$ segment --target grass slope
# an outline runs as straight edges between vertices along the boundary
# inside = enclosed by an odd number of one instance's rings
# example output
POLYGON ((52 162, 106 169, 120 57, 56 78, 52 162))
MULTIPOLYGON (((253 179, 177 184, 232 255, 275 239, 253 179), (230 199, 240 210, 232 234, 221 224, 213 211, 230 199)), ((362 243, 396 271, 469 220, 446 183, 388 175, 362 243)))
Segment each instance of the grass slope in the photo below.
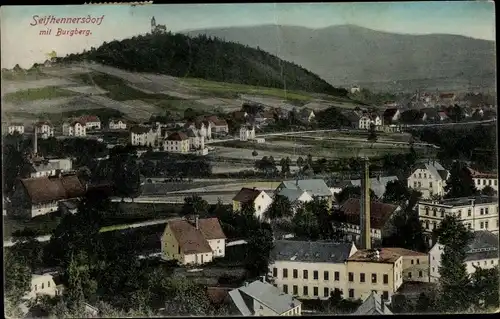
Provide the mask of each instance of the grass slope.
POLYGON ((51 86, 46 87, 30 89, 4 94, 3 101, 8 102, 17 103, 25 101, 32 101, 46 99, 51 99, 61 97, 67 97, 76 95, 77 93, 73 92, 57 87, 51 86))

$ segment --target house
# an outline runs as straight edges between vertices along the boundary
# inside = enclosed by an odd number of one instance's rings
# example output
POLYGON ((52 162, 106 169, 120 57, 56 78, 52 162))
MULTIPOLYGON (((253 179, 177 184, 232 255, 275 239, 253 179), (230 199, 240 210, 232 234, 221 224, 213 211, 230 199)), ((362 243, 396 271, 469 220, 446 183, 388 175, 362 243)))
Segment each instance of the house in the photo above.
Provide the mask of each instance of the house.
POLYGON ((8 127, 8 133, 12 135, 15 131, 16 132, 20 134, 24 134, 25 130, 24 124, 20 123, 11 123, 8 127))
POLYGON ((446 199, 437 201, 419 201, 418 206, 418 210, 419 218, 425 232, 430 235, 435 228, 437 228, 446 215, 452 214, 458 216, 463 224, 472 231, 488 230, 498 235, 498 198, 490 196, 472 196, 470 197, 446 199))
POLYGON ((49 122, 45 121, 40 121, 35 124, 35 131, 39 137, 40 136, 42 139, 46 139, 54 136, 54 128, 49 122))
POLYGON ((400 255, 403 257, 403 281, 410 281, 429 282, 429 258, 428 254, 423 253, 403 248, 383 248, 400 255))
POLYGON ((244 123, 249 116, 250 115, 246 112, 242 111, 236 111, 231 114, 233 119, 241 122, 242 120, 244 123))
POLYGON ((232 290, 229 293, 232 305, 237 311, 237 315, 246 316, 301 316, 301 302, 294 298, 288 294, 284 294, 276 287, 269 283, 258 280, 251 283, 247 283, 243 286, 232 290))
POLYGON ((457 96, 453 93, 443 93, 439 95, 439 103, 442 105, 453 105, 455 101, 456 97, 457 96))
POLYGON ((394 124, 398 122, 399 121, 401 117, 401 113, 400 109, 396 108, 386 108, 383 114, 383 123, 386 125, 394 124))
POLYGON ((285 188, 283 189, 277 193, 278 196, 282 196, 288 199, 288 200, 292 205, 294 212, 296 212, 297 207, 301 205, 302 204, 309 202, 313 200, 313 197, 306 191, 299 189, 289 189, 285 188))
POLYGON ((498 175, 495 173, 491 173, 481 172, 468 168, 470 172, 477 190, 481 190, 488 186, 498 192, 498 175))
POLYGON ((12 201, 13 214, 21 217, 32 218, 36 216, 58 211, 58 202, 62 200, 73 199, 81 197, 85 195, 86 189, 76 175, 64 175, 60 174, 57 176, 20 179, 16 184, 12 201))
MULTIPOLYGON (((395 212, 401 209, 399 206, 384 203, 372 200, 370 204, 370 219, 371 235, 372 241, 380 240, 392 231, 390 222, 395 212)), ((361 214, 361 202, 359 198, 348 198, 339 208, 345 219, 341 226, 346 235, 348 240, 352 240, 356 242, 360 240, 361 233, 360 226, 361 222, 360 218, 361 214)))
MULTIPOLYGON (((499 244, 498 239, 498 235, 488 231, 481 230, 473 232, 473 238, 468 245, 466 253, 465 261, 467 272, 471 275, 476 271, 476 267, 480 267, 483 269, 490 269, 498 266, 499 260, 499 255, 498 250, 499 244)), ((441 266, 441 257, 443 252, 444 246, 437 242, 429 251, 430 278, 430 282, 438 282, 440 276, 439 269, 441 266)))
POLYGON ((109 129, 116 130, 125 130, 127 127, 127 125, 125 121, 121 119, 110 119, 108 125, 109 129))
POLYGON ((139 125, 135 125, 130 128, 131 144, 135 146, 153 146, 154 144, 154 137, 152 133, 152 129, 150 127, 139 125))
POLYGON ((186 130, 186 134, 189 139, 189 143, 190 149, 197 150, 202 149, 202 151, 205 147, 205 137, 200 135, 198 130, 195 130, 191 128, 186 130))
POLYGON ((369 130, 372 125, 375 125, 375 128, 379 131, 383 124, 383 118, 379 115, 375 113, 365 113, 360 116, 359 123, 359 129, 362 129, 369 130))
POLYGON ((189 138, 185 133, 181 132, 175 132, 171 134, 164 140, 164 151, 168 152, 177 153, 188 153, 190 148, 189 138))
POLYGON ((304 123, 308 123, 312 122, 315 118, 315 113, 311 110, 306 108, 302 108, 298 113, 298 120, 304 123))
POLYGON ((62 285, 61 278, 58 274, 44 273, 33 273, 31 277, 30 291, 26 293, 23 299, 28 300, 34 299, 38 296, 43 295, 47 295, 53 297, 61 295, 65 287, 62 285))
POLYGON ((265 191, 262 191, 255 188, 242 188, 236 195, 233 199, 233 211, 240 211, 244 205, 250 204, 254 206, 255 212, 255 216, 260 219, 262 219, 264 214, 267 209, 271 204, 273 200, 265 191))
POLYGON ((211 122, 204 119, 204 118, 201 117, 199 118, 193 122, 194 121, 189 121, 184 125, 184 129, 192 129, 196 131, 199 135, 204 137, 207 139, 211 139, 212 137, 212 124, 211 122))
POLYGON ((284 293, 288 293, 301 299, 328 299, 331 293, 337 289, 345 293, 347 288, 347 277, 346 260, 351 256, 356 253, 357 249, 353 243, 336 243, 328 241, 307 241, 285 240, 276 240, 270 255, 269 268, 271 277, 277 287, 284 293))
POLYGON ((323 179, 317 179, 299 180, 295 180, 283 181, 277 188, 275 192, 278 194, 284 189, 301 190, 307 192, 310 196, 315 197, 326 200, 330 208, 333 200, 333 195, 323 179))
MULTIPOLYGON (((386 189, 387 183, 398 180, 398 176, 376 176, 378 177, 370 178, 369 187, 373 190, 375 194, 378 198, 382 198, 384 194, 386 189)), ((350 183, 353 186, 357 186, 361 187, 361 179, 354 179, 356 180, 351 180, 350 183)))
POLYGON ((354 85, 354 87, 353 85, 350 89, 351 94, 357 93, 361 91, 359 90, 361 90, 359 86, 354 85))
POLYGON ((392 315, 392 312, 387 306, 382 298, 373 291, 363 302, 353 314, 354 315, 358 315, 362 316, 367 315, 392 315))
POLYGON ((391 300, 391 298, 397 291, 403 282, 403 256, 385 248, 380 249, 359 250, 347 259, 347 294, 344 293, 345 298, 354 299, 361 299, 363 300, 373 293, 380 295, 383 300, 391 300))
POLYGON ((64 122, 62 126, 62 131, 63 135, 68 136, 72 136, 79 137, 86 136, 86 130, 87 128, 86 123, 80 120, 71 120, 73 121, 64 122))
POLYGON ((449 176, 449 172, 439 163, 435 161, 430 161, 418 164, 415 168, 412 174, 408 177, 407 184, 408 187, 420 191, 422 194, 422 198, 430 198, 435 195, 441 196, 445 196, 445 190, 446 182, 449 176))
POLYGON ((335 195, 339 193, 345 188, 351 186, 352 186, 351 181, 342 181, 334 180, 332 181, 328 181, 327 184, 331 191, 334 199, 335 199, 335 195))
MULTIPOLYGON (((449 120, 449 117, 446 112, 442 111, 439 111, 438 113, 438 117, 440 121, 444 121, 449 120)), ((469 117, 466 115, 468 114, 464 112, 466 117, 469 117)))
POLYGON ((437 287, 436 283, 432 282, 410 281, 404 281, 397 292, 393 298, 397 295, 398 296, 404 296, 406 300, 414 303, 417 302, 421 294, 423 293, 427 295, 431 292, 435 292, 437 287))
POLYGON ((243 141, 254 140, 255 138, 255 127, 252 125, 242 125, 240 129, 240 140, 243 141))
POLYGON ((212 218, 200 219, 196 217, 195 221, 191 222, 187 220, 173 220, 168 222, 161 239, 161 244, 162 258, 166 260, 176 260, 181 264, 185 265, 190 264, 199 265, 211 262, 214 258, 225 257, 225 245, 226 237, 217 218, 212 218))
POLYGON ((95 129, 101 129, 101 122, 99 118, 99 117, 92 115, 84 115, 79 118, 79 122, 80 121, 86 124, 85 125, 86 129, 90 130, 95 129))
POLYGON ((220 119, 216 116, 210 116, 205 119, 213 124, 211 126, 212 130, 212 133, 228 133, 229 131, 229 129, 227 121, 224 119, 220 119))
POLYGON ((24 168, 24 173, 30 174, 26 177, 32 178, 43 177, 55 176, 59 169, 59 165, 48 160, 42 159, 44 160, 34 160, 29 163, 28 162, 24 168))
POLYGON ((360 120, 361 116, 354 111, 350 110, 346 110, 348 111, 342 111, 342 113, 347 120, 348 121, 350 122, 350 127, 354 129, 360 129, 359 123, 360 125, 360 120))
POLYGON ((425 122, 435 122, 440 121, 440 117, 438 113, 438 110, 434 108, 424 108, 420 110, 421 116, 421 120, 425 122))

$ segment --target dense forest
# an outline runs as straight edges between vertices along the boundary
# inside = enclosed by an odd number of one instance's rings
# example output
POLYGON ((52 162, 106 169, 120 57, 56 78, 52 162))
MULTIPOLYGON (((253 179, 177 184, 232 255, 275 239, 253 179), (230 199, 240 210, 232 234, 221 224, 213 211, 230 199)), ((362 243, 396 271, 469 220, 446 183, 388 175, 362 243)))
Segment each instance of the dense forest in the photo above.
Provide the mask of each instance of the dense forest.
POLYGON ((59 58, 57 62, 93 61, 107 65, 131 71, 140 72, 160 73, 178 77, 190 77, 216 81, 286 89, 330 94, 338 96, 346 96, 348 92, 344 89, 335 88, 317 76, 294 63, 284 61, 275 56, 258 49, 201 35, 193 38, 180 34, 165 33, 142 35, 120 41, 105 42, 99 47, 77 54, 71 54, 63 58, 59 58))

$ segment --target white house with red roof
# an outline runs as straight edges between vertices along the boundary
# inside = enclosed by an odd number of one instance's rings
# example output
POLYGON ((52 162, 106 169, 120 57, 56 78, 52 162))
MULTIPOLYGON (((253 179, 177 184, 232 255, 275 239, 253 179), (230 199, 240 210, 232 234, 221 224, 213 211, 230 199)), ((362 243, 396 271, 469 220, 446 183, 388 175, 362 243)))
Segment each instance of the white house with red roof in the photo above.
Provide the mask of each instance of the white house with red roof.
POLYGON ((217 218, 211 218, 199 219, 197 216, 193 222, 185 219, 169 221, 161 238, 161 244, 162 258, 166 260, 176 260, 181 264, 201 265, 210 262, 215 258, 225 257, 225 247, 226 237, 217 218))
POLYGON ((35 124, 35 131, 39 137, 43 138, 41 139, 46 139, 54 136, 54 128, 52 124, 50 122, 46 121, 40 121, 35 124))
POLYGON ((92 115, 85 115, 83 117, 82 115, 79 119, 81 122, 85 123, 86 129, 101 129, 101 122, 99 118, 99 117, 92 115))
POLYGON ((74 120, 68 121, 63 123, 62 127, 62 131, 64 136, 70 136, 81 137, 86 136, 86 126, 85 122, 82 121, 77 119, 78 120, 74 120))
POLYGON ((229 131, 228 124, 226 120, 218 118, 218 117, 214 115, 212 116, 206 117, 206 122, 207 120, 210 124, 211 122, 211 127, 212 133, 219 133, 223 132, 228 133, 229 131))
POLYGON ((163 145, 164 151, 174 153, 188 153, 190 149, 190 145, 189 138, 184 132, 175 132, 171 134, 166 138, 165 139, 163 145))
POLYGON ((259 190, 255 188, 242 188, 235 196, 233 199, 233 211, 240 211, 244 205, 252 205, 255 210, 255 216, 260 219, 263 218, 263 215, 267 209, 271 204, 273 200, 265 191, 259 190))

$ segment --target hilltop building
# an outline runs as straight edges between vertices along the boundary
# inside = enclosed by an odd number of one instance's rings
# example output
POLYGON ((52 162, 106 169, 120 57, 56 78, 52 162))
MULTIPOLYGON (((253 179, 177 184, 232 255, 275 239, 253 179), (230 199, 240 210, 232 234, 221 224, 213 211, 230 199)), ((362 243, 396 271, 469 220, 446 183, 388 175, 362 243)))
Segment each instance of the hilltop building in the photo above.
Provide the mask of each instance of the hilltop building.
POLYGON ((11 123, 8 127, 8 134, 9 134, 13 135, 16 132, 20 134, 24 134, 25 130, 24 124, 20 123, 11 123))
POLYGON ((151 33, 154 34, 162 33, 166 33, 166 27, 165 25, 161 25, 157 24, 154 15, 151 20, 151 33))
POLYGON ((422 163, 417 166, 409 177, 407 182, 409 187, 421 192, 424 199, 428 199, 435 195, 441 196, 445 196, 445 190, 446 182, 449 176, 449 172, 439 163, 434 161, 429 161, 426 163, 422 163))
POLYGON ((35 124, 35 133, 37 133, 42 139, 46 139, 54 136, 54 128, 52 124, 51 124, 47 121, 40 121, 35 124))

